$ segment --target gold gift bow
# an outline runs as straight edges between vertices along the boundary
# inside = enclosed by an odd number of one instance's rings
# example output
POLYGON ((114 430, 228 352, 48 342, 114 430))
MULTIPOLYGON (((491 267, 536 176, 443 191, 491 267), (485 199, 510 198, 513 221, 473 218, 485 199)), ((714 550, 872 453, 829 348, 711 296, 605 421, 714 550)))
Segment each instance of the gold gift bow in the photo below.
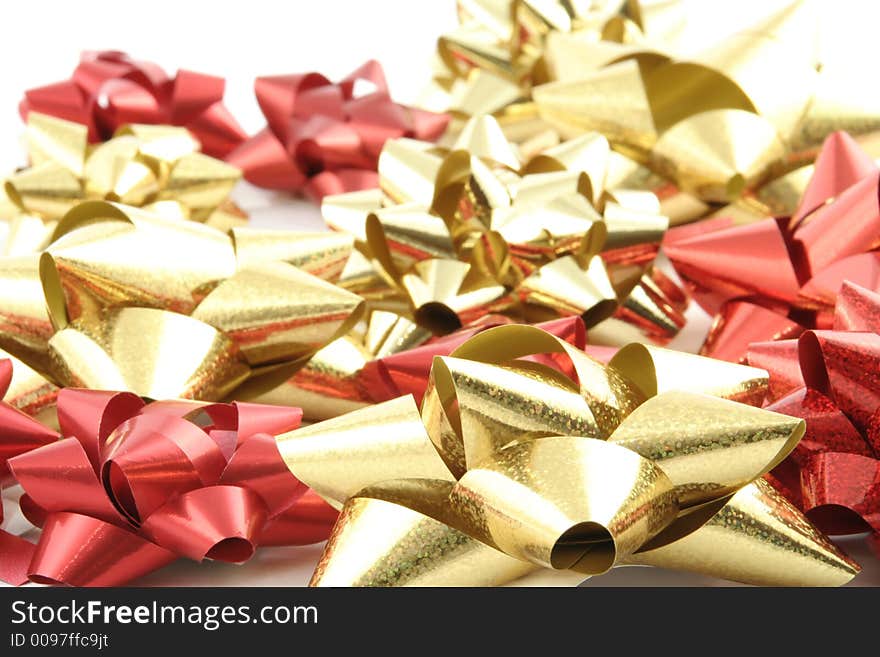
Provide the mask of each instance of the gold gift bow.
POLYGON ((28 254, 45 248, 58 221, 75 206, 84 200, 107 200, 145 208, 173 219, 189 219, 225 230, 245 223, 248 216, 228 198, 241 173, 237 168, 199 152, 199 144, 186 129, 172 126, 130 125, 120 128, 111 140, 101 144, 88 145, 86 126, 33 112, 28 117, 26 133, 30 166, 14 173, 5 181, 4 198, 0 203, 0 216, 10 221, 10 235, 5 250, 6 255, 28 254))
POLYGON ((79 204, 60 220, 44 253, 0 258, 0 321, 0 346, 60 385, 130 391, 149 398, 189 397, 216 401, 247 380, 252 389, 261 389, 291 375, 317 351, 351 329, 362 313, 364 300, 332 283, 340 277, 351 249, 351 238, 336 234, 309 234, 236 228, 228 233, 196 222, 180 221, 122 204, 94 201, 79 204))
POLYGON ((765 371, 636 344, 626 347, 607 368, 557 338, 533 327, 509 325, 479 333, 450 356, 435 359, 430 386, 419 415, 411 397, 402 397, 277 437, 278 446, 291 472, 342 512, 312 579, 312 585, 498 585, 538 568, 567 569, 594 576, 618 564, 641 563, 688 570, 748 583, 772 585, 840 585, 853 577, 859 569, 761 478, 792 450, 804 432, 804 421, 731 401, 729 397, 760 399, 768 383, 765 371), (549 352, 574 370, 575 379, 523 358, 549 352))
POLYGON ((661 273, 650 266, 668 224, 653 194, 627 189, 630 169, 624 157, 611 151, 603 136, 592 133, 543 151, 523 161, 517 148, 506 140, 495 118, 484 116, 471 119, 451 149, 442 149, 428 143, 405 139, 387 141, 379 161, 380 189, 326 197, 321 209, 329 226, 354 236, 360 261, 373 264, 372 274, 351 280, 351 289, 362 294, 374 308, 393 311, 436 333, 447 333, 488 313, 501 313, 531 322, 569 315, 582 315, 590 327, 604 322, 594 335, 613 340, 628 323, 631 338, 669 341, 683 324, 683 294, 675 288, 671 296, 661 273))
POLYGON ((746 220, 769 214, 792 214, 809 174, 804 168, 826 135, 838 129, 865 136, 880 130, 880 98, 869 85, 850 83, 863 62, 837 56, 847 47, 818 49, 819 37, 827 38, 812 3, 794 0, 783 6, 740 8, 731 20, 720 20, 715 12, 698 12, 686 2, 630 2, 621 11, 622 2, 580 5, 556 0, 458 0, 461 28, 439 40, 435 78, 424 105, 454 113, 460 120, 449 127, 453 135, 466 116, 493 112, 511 137, 553 139, 556 130, 565 138, 593 129, 607 136, 614 146, 651 168, 644 175, 646 189, 657 191, 673 223, 692 220, 717 210, 717 203, 735 202, 734 207, 723 209, 746 220))

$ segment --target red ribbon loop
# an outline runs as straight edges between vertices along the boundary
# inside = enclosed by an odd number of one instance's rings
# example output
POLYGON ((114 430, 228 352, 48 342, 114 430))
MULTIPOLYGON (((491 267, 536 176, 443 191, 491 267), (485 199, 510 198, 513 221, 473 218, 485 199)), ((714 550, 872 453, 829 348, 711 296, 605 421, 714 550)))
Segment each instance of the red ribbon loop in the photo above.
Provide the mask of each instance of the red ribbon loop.
MULTIPOLYGON (((293 430, 300 424, 301 410, 253 404, 206 404, 188 401, 164 401, 147 404, 132 394, 67 389, 59 397, 59 420, 66 438, 30 449, 10 459, 10 469, 26 492, 19 503, 25 516, 44 526, 37 547, 5 533, 0 536, 0 549, 14 549, 16 567, 6 567, 0 575, 18 584, 24 578, 23 563, 28 560, 26 572, 31 580, 46 583, 105 586, 122 584, 181 557, 239 562, 248 560, 266 535, 269 544, 299 544, 326 539, 337 513, 296 479, 283 462, 272 434, 293 430)), ((0 385, 5 381, 7 369, 0 366, 0 385)))
POLYGON ((287 191, 301 192, 318 201, 326 195, 376 187, 378 180, 375 172, 383 145, 388 139, 402 137, 429 140, 437 139, 445 129, 449 117, 397 104, 391 100, 381 65, 370 60, 341 81, 334 84, 318 73, 261 77, 255 81, 255 94, 268 124, 267 128, 245 142, 228 156, 227 161, 242 169, 247 180, 258 186, 287 191))
POLYGON ((873 531, 872 549, 880 549, 880 433, 880 336, 874 331, 880 320, 880 295, 845 281, 835 312, 837 329, 808 331, 795 340, 754 344, 749 347, 749 364, 767 369, 770 374, 770 398, 786 395, 768 406, 769 410, 805 419, 807 423, 806 433, 791 455, 768 476, 772 483, 805 512, 827 534, 843 534, 873 531))

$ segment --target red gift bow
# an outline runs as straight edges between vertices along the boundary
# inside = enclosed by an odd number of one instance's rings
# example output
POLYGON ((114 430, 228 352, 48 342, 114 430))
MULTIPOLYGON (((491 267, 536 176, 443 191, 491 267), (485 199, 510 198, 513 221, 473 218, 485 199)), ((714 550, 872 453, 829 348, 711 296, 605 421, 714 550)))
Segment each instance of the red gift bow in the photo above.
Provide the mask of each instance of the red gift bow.
POLYGON ((43 529, 26 572, 30 581, 83 586, 118 586, 163 566, 180 557, 238 562, 247 561, 258 545, 309 544, 327 537, 337 514, 290 474, 277 449, 273 435, 299 426, 301 410, 256 404, 206 404, 190 401, 145 402, 132 393, 66 389, 58 394, 58 416, 63 438, 9 459, 9 468, 26 493, 19 502, 25 517, 43 529))
POLYGON ((830 328, 836 298, 844 279, 876 290, 880 284, 880 254, 874 251, 880 244, 880 169, 847 133, 839 132, 831 134, 825 141, 815 164, 815 171, 793 216, 767 219, 745 225, 734 225, 730 219, 719 218, 669 230, 664 241, 664 250, 702 308, 716 317, 701 354, 733 361, 744 361, 749 343, 795 337, 808 328, 830 328))
MULTIPOLYGON (((57 434, 21 411, 4 402, 0 402, 0 491, 4 483, 10 483, 11 477, 7 465, 10 458, 55 441, 57 434)), ((33 552, 34 546, 26 540, 0 529, 0 580, 17 585, 26 581, 26 572, 33 552)), ((3 358, 0 362, 0 400, 5 395, 12 381, 13 370, 12 361, 3 358)), ((0 523, 3 523, 3 509, 0 503, 0 523)))
POLYGON ((796 340, 775 341, 752 344, 749 350, 748 363, 770 372, 770 410, 802 418, 807 421, 806 434, 787 460, 773 471, 769 478, 774 485, 806 513, 827 534, 843 534, 873 531, 869 542, 880 556, 880 334, 880 294, 845 281, 836 305, 832 330, 807 331, 796 340))
POLYGON ((255 80, 255 94, 268 123, 267 127, 246 141, 227 157, 228 162, 242 169, 247 180, 255 185, 272 189, 304 193, 316 201, 327 195, 378 187, 377 164, 382 147, 388 139, 403 137, 434 141, 443 133, 450 117, 392 102, 380 63, 370 60, 336 84, 319 73, 313 73, 260 77, 255 80))
POLYGON ((70 79, 26 91, 19 109, 24 120, 31 110, 87 125, 89 132, 89 141, 96 142, 109 139, 119 127, 130 123, 169 124, 186 127, 200 143, 203 152, 221 159, 248 137, 222 102, 226 82, 222 78, 180 69, 172 79, 157 65, 151 62, 134 60, 125 53, 117 51, 85 51, 70 79))

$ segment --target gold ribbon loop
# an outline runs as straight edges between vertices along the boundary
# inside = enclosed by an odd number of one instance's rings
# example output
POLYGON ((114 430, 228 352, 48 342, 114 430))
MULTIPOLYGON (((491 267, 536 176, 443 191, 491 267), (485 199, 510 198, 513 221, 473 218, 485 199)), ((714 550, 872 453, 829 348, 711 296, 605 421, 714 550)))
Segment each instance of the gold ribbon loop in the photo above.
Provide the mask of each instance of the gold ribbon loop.
POLYGON ((154 399, 182 397, 201 399, 221 399, 249 376, 249 370, 239 357, 236 345, 227 337, 209 325, 181 314, 148 308, 124 308, 104 313, 99 322, 74 323, 54 334, 48 342, 53 377, 65 386, 107 390, 131 390, 142 396, 154 399), (166 335, 174 335, 179 344, 185 344, 187 348, 161 351, 159 342, 166 335))
POLYGON ((191 316, 227 333, 239 346, 248 362, 255 366, 303 359, 346 332, 358 321, 363 310, 363 299, 281 261, 244 267, 222 282, 201 301, 191 316))
POLYGON ((682 392, 667 392, 650 399, 632 412, 615 430, 608 440, 631 450, 656 463, 669 477, 675 486, 677 496, 683 507, 699 504, 726 496, 771 470, 789 454, 804 434, 805 424, 802 420, 714 397, 682 392))
POLYGON ((506 583, 534 570, 534 565, 509 556, 475 539, 441 519, 448 515, 437 508, 448 496, 452 482, 432 480, 387 481, 380 487, 374 487, 363 491, 344 506, 309 586, 492 586, 506 583), (426 507, 425 512, 414 510, 426 507))
POLYGON ((86 126, 31 111, 28 115, 27 127, 25 132, 32 165, 39 166, 47 162, 52 162, 67 170, 74 176, 78 177, 82 175, 86 160, 88 133, 86 126))
POLYGON ((87 129, 82 125, 32 112, 28 115, 28 146, 32 166, 13 175, 5 182, 6 194, 19 212, 37 215, 47 222, 55 222, 84 200, 103 200, 141 207, 150 207, 166 216, 226 227, 246 222, 246 215, 229 200, 229 195, 242 173, 237 168, 198 152, 199 144, 186 129, 172 126, 124 126, 107 142, 91 147, 86 145, 87 129))
POLYGON ((413 316, 417 323, 436 333, 448 333, 484 315, 505 310, 513 305, 513 300, 507 295, 504 287, 490 280, 469 280, 471 265, 457 260, 434 259, 418 262, 410 272, 402 277, 401 284, 411 300, 414 310, 413 316))
POLYGON ((378 189, 366 190, 327 196, 322 200, 321 209, 325 221, 330 228, 350 234, 360 242, 365 243, 367 239, 365 232, 365 217, 371 212, 382 207, 382 191, 378 189))
POLYGON ((382 266, 387 274, 396 280, 415 263, 432 258, 454 258, 456 254, 449 231, 443 219, 426 211, 418 206, 400 205, 370 213, 367 218, 365 229, 366 240, 371 252, 382 266))
POLYGON ((388 480, 411 476, 416 478, 450 480, 452 476, 435 450, 426 432, 413 398, 404 396, 307 427, 277 436, 279 451, 293 474, 334 506, 341 508, 343 502, 365 487, 388 480))
POLYGON ((680 391, 706 394, 752 405, 760 405, 766 395, 769 377, 765 370, 656 347, 639 344, 630 344, 619 350, 609 364, 610 368, 619 372, 628 380, 633 382, 648 397, 670 391, 680 391))
POLYGON ((570 371, 574 376, 573 381, 589 406, 602 437, 607 437, 631 411, 644 401, 645 397, 642 392, 616 370, 602 365, 568 343, 537 327, 518 325, 508 325, 493 328, 478 334, 453 351, 452 357, 499 364, 538 354, 558 355, 554 360, 561 364, 563 371, 570 371))
MULTIPOLYGON (((436 178, 443 162, 441 158, 433 152, 433 144, 411 139, 404 138, 389 140, 384 146, 379 158, 378 167, 382 192, 394 203, 404 203, 413 202, 429 208, 434 200, 436 178)), ((330 200, 331 206, 336 202, 330 200)))
POLYGON ((62 215, 78 203, 82 197, 82 186, 78 178, 68 169, 52 161, 48 161, 12 175, 5 183, 5 191, 10 200, 23 212, 56 218, 62 215))
POLYGON ((555 310, 564 315, 580 315, 589 328, 612 315, 617 307, 618 300, 601 258, 597 256, 589 259, 586 268, 582 268, 574 256, 564 256, 538 269, 523 281, 518 290, 519 295, 523 302, 546 309, 546 314, 552 317, 555 310))
MULTIPOLYGON (((431 380, 449 424, 457 435, 462 447, 454 451, 463 454, 465 463, 455 463, 454 472, 469 469, 508 444, 557 434, 599 436, 600 432, 590 409, 574 383, 551 368, 534 363, 519 363, 501 367, 453 357, 435 358, 431 373, 431 380)), ((445 441, 439 436, 430 435, 438 450, 445 441)), ((433 412, 434 406, 429 405, 428 410, 433 412)), ((437 425, 427 421, 429 427, 437 425)))

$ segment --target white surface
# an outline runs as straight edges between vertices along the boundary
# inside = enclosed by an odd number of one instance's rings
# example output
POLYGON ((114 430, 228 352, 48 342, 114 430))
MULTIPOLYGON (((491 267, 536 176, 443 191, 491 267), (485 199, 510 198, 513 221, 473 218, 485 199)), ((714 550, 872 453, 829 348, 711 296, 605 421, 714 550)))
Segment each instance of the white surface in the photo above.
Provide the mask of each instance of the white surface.
MULTIPOLYGON (((227 76, 226 104, 248 132, 257 131, 264 123, 252 93, 253 78, 258 75, 318 70, 335 80, 371 57, 381 60, 396 100, 413 101, 428 78, 436 37, 456 25, 454 0, 338 0, 304 1, 250 0, 246 2, 155 0, 147 5, 104 0, 45 1, 18 2, 6 7, 7 29, 0 44, 3 78, 0 88, 0 174, 25 163, 17 105, 25 89, 61 80, 74 70, 80 49, 124 49, 134 56, 159 62, 171 74, 179 67, 227 76)), ((202 564, 181 560, 133 584, 149 586, 305 586, 322 549, 318 546, 261 549, 249 563, 241 566, 210 562, 202 564)), ((242 183, 235 195, 257 226, 312 230, 324 229, 316 207, 285 195, 266 192, 242 183)), ((588 581, 587 586, 710 586, 731 584, 703 577, 631 566, 588 581)), ((859 538, 845 540, 846 549, 866 568, 853 585, 880 585, 880 564, 859 538)), ((698 346, 706 327, 706 317, 695 311, 688 317, 694 320, 672 346, 692 350, 698 346)), ((576 574, 544 571, 517 583, 533 586, 578 584, 582 578, 576 574)), ((11 531, 23 531, 28 527, 9 500, 4 500, 11 531)), ((854 44, 860 43, 859 29, 875 31, 877 22, 846 20, 854 44)), ((714 3, 703 1, 698 6, 730 9, 761 0, 714 3)))

